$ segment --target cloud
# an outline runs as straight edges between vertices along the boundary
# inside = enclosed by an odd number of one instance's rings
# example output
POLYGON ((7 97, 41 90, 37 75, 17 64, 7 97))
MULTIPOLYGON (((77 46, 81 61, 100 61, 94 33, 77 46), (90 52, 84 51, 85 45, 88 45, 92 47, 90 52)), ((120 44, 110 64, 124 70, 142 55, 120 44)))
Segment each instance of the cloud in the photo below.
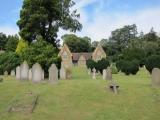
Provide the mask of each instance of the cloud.
POLYGON ((11 35, 18 34, 18 27, 12 26, 0 26, 0 32, 2 32, 8 35, 11 35))

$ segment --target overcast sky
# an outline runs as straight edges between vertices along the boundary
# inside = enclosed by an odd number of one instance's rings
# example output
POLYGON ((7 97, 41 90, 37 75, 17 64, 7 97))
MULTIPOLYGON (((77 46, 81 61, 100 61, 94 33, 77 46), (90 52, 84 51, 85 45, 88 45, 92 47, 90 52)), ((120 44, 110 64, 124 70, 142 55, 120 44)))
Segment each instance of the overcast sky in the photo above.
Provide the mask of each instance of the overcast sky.
MULTIPOLYGON (((79 10, 78 11, 81 15, 80 22, 82 23, 83 27, 82 31, 80 32, 75 33, 80 36, 88 36, 92 38, 92 40, 100 40, 103 38, 108 38, 110 35, 111 31, 112 31, 125 25, 134 24, 138 25, 138 31, 144 31, 145 33, 151 31, 149 30, 153 27, 156 32, 160 33, 160 0, 74 0, 77 4, 73 7, 79 10)), ((19 18, 19 12, 21 8, 23 0, 1 0, 0 9, 0 32, 3 32, 7 34, 14 34, 18 33, 18 28, 16 24, 16 22, 19 18)), ((69 33, 60 29, 59 35, 59 39, 62 34, 69 33)))

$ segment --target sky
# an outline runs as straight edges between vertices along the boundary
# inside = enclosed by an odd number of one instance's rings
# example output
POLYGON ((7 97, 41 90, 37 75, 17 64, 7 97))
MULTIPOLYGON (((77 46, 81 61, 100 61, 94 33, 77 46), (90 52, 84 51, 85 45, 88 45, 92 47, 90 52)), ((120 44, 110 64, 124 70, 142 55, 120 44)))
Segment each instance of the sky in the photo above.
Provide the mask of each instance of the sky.
MULTIPOLYGON (((76 4, 72 9, 77 9, 81 16, 79 20, 82 23, 83 27, 82 31, 74 33, 77 35, 83 37, 83 36, 87 36, 91 38, 93 40, 99 41, 104 38, 108 38, 111 34, 111 31, 116 30, 114 29, 120 28, 126 25, 136 24, 139 32, 142 31, 145 33, 149 32, 152 27, 153 27, 156 32, 160 33, 160 0, 73 0, 77 3, 76 4)), ((0 32, 6 33, 7 35, 10 34, 17 34, 19 30, 17 25, 16 24, 16 23, 19 18, 19 13, 22 6, 23 0, 1 0, 0 9, 0 32)), ((70 33, 69 31, 60 30, 58 34, 59 38, 61 38, 61 36, 65 34, 70 33)))

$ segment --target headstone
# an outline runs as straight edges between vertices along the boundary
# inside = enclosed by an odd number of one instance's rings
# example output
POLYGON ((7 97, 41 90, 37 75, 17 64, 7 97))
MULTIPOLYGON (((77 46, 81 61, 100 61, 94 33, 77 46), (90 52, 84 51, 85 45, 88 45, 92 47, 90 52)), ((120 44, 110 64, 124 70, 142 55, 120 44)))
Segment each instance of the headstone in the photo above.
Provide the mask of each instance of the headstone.
POLYGON ((30 69, 29 72, 29 80, 32 80, 32 69, 30 69))
POLYGON ((43 81, 45 77, 44 76, 44 70, 42 70, 42 79, 43 81))
POLYGON ((103 80, 106 80, 107 76, 107 70, 105 68, 103 71, 103 80))
POLYGON ((11 76, 14 77, 15 75, 15 70, 12 70, 11 72, 11 76))
POLYGON ((54 84, 57 84, 58 82, 58 70, 55 64, 52 64, 50 68, 49 69, 49 81, 54 84))
POLYGON ((93 74, 92 79, 96 79, 96 69, 94 67, 93 72, 93 74))
POLYGON ((20 80, 20 66, 16 67, 16 79, 19 80, 20 80))
POLYGON ((108 80, 112 80, 112 71, 110 67, 107 68, 106 79, 108 80))
POLYGON ((109 86, 110 90, 112 90, 116 95, 118 93, 118 89, 119 87, 112 79, 111 82, 109 86))
POLYGON ((91 73, 91 69, 88 69, 88 75, 92 74, 91 73))
POLYGON ((4 74, 6 76, 8 76, 8 71, 5 71, 4 74))
POLYGON ((61 67, 60 72, 60 79, 65 80, 66 78, 66 71, 64 67, 61 67))
POLYGON ((151 74, 152 82, 152 86, 155 87, 160 87, 160 69, 156 68, 155 67, 152 71, 152 76, 151 74))
POLYGON ((24 61, 22 65, 21 63, 20 70, 20 79, 23 80, 28 80, 29 78, 29 67, 26 61, 24 61))
POLYGON ((71 68, 66 68, 66 79, 71 79, 72 77, 72 72, 71 68))
POLYGON ((40 64, 37 63, 33 65, 32 70, 32 81, 35 83, 43 81, 42 80, 42 69, 40 64))

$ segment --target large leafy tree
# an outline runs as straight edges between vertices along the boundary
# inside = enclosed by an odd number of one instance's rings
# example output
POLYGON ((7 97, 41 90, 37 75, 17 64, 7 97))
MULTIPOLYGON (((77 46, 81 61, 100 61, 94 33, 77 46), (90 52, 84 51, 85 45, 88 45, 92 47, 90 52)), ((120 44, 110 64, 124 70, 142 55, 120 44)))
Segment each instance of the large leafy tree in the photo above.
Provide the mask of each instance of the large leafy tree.
POLYGON ((114 48, 112 49, 114 49, 118 52, 120 52, 124 49, 128 47, 128 43, 132 42, 131 41, 136 39, 138 33, 137 31, 137 27, 134 23, 133 25, 129 25, 122 27, 124 28, 117 29, 111 33, 110 42, 112 42, 114 44, 114 48))
POLYGON ((74 32, 78 30, 81 30, 82 26, 79 22, 78 19, 80 16, 77 12, 76 10, 71 10, 71 9, 75 3, 71 0, 24 0, 22 8, 20 12, 20 19, 17 23, 20 29, 20 33, 19 33, 22 38, 30 42, 34 41, 38 35, 41 35, 42 36, 44 40, 53 44, 53 46, 57 47, 57 45, 59 42, 59 40, 57 40, 57 32, 59 31, 59 27, 60 28, 74 32))
POLYGON ((63 36, 62 37, 62 38, 65 44, 67 44, 71 51, 72 52, 90 52, 91 50, 91 39, 88 37, 79 37, 73 34, 67 34, 63 36))

